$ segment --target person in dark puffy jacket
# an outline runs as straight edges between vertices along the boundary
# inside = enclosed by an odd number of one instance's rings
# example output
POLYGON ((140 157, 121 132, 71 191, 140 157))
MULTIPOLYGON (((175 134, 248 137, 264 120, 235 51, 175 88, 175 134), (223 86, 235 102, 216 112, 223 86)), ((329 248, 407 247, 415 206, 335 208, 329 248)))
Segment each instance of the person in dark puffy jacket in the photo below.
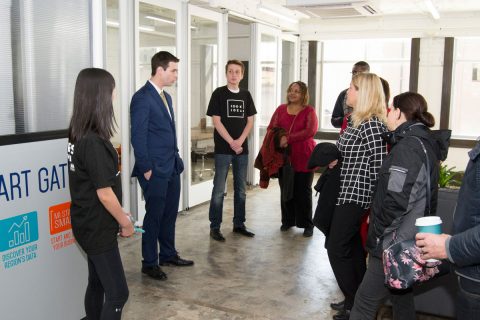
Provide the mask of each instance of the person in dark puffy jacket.
POLYGON ((386 135, 387 141, 391 146, 391 151, 382 164, 371 208, 369 231, 367 241, 367 249, 369 253, 368 269, 356 294, 354 305, 350 315, 350 320, 354 319, 373 320, 378 308, 384 298, 390 294, 393 305, 393 311, 394 319, 415 319, 415 309, 411 290, 403 290, 389 291, 384 284, 384 274, 382 260, 382 253, 391 243, 415 238, 415 219, 424 216, 429 209, 430 214, 435 214, 438 191, 439 161, 446 157, 446 142, 442 142, 429 128, 434 125, 434 117, 428 112, 426 100, 419 93, 407 92, 395 97, 387 117, 387 122, 390 132, 386 135), (430 200, 427 196, 427 188, 428 182, 427 175, 430 175, 430 200), (427 201, 431 202, 428 210, 427 201))
POLYGON ((469 153, 469 162, 466 169, 460 190, 454 215, 453 232, 452 236, 445 234, 438 235, 434 234, 420 233, 416 235, 416 243, 421 249, 423 253, 422 258, 427 259, 435 258, 438 259, 444 259, 448 258, 455 266, 455 271, 458 276, 458 280, 460 289, 457 296, 456 309, 456 313, 457 319, 466 320, 480 319, 480 141, 476 145, 469 153))

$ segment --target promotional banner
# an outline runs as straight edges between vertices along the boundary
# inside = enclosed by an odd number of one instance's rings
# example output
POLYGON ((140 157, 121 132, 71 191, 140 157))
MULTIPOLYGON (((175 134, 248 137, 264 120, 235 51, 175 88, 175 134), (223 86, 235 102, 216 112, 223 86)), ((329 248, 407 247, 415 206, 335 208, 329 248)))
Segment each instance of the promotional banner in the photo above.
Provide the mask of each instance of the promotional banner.
POLYGON ((4 146, 0 146, 0 320, 37 319, 60 320, 79 320, 85 316, 83 300, 87 282, 87 264, 85 256, 76 243, 72 233, 70 221, 70 199, 68 185, 67 150, 67 138, 45 141, 4 146))

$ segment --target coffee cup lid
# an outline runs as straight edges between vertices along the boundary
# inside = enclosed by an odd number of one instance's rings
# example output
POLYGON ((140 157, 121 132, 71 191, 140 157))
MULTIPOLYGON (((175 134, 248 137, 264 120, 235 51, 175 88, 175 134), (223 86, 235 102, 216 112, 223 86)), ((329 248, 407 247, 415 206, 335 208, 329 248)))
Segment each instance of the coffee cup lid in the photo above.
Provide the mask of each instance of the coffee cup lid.
POLYGON ((417 226, 427 226, 441 224, 442 222, 441 218, 438 216, 427 216, 425 217, 417 218, 415 224, 417 226))

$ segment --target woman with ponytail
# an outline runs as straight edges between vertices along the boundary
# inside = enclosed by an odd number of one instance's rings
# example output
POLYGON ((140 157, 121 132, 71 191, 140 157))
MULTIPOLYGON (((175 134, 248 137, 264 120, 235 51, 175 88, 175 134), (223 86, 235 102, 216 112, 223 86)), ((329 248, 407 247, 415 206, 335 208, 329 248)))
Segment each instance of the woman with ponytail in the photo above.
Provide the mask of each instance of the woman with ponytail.
POLYGON ((380 169, 378 181, 371 208, 370 221, 367 243, 367 249, 369 253, 368 269, 356 294, 354 305, 350 315, 350 320, 367 320, 374 319, 378 308, 384 298, 390 295, 393 306, 393 313, 394 319, 416 319, 412 290, 389 291, 384 284, 385 278, 382 261, 382 252, 392 243, 410 239, 414 239, 416 231, 414 225, 416 218, 424 216, 428 210, 426 201, 430 201, 428 214, 435 215, 437 202, 439 167, 439 160, 445 160, 448 143, 439 139, 430 129, 435 123, 433 116, 428 112, 427 103, 421 95, 413 92, 405 92, 395 97, 387 117, 388 132, 385 137, 391 148, 380 169), (427 192, 428 180, 430 180, 430 198, 427 192))

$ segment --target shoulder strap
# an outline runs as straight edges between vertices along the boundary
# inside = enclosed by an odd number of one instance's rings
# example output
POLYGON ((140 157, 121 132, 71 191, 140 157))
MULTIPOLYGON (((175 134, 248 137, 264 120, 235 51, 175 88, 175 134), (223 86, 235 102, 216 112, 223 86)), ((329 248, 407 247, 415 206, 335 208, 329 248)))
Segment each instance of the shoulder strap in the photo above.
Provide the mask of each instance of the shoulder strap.
POLYGON ((295 121, 298 115, 298 113, 297 113, 294 118, 288 132, 288 134, 290 134, 293 127, 295 121))
POLYGON ((426 209, 427 215, 430 215, 431 211, 430 203, 431 201, 431 186, 430 177, 431 173, 430 168, 429 159, 427 151, 421 139, 415 136, 410 136, 416 139, 421 145, 426 158, 427 183, 426 186, 427 187, 426 194, 427 199, 426 204, 426 209))

